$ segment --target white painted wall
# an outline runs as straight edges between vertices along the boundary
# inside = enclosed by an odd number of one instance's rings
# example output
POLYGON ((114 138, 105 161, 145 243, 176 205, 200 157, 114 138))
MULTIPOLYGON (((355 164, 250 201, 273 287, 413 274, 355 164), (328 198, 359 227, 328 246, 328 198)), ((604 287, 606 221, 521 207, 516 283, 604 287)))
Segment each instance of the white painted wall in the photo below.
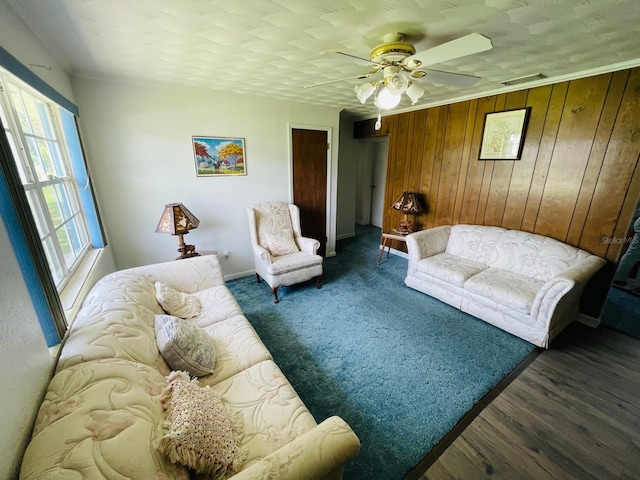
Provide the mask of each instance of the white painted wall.
POLYGON ((191 87, 155 84, 140 85, 73 77, 73 85, 80 110, 80 122, 98 201, 118 269, 171 260, 177 255, 178 238, 169 235, 154 233, 165 203, 182 202, 200 219, 200 226, 185 237, 185 241, 200 250, 231 251, 230 259, 221 263, 227 278, 245 275, 254 269, 245 207, 249 204, 272 200, 290 201, 291 185, 289 143, 289 123, 333 128, 330 197, 331 229, 329 233, 328 253, 335 251, 336 195, 339 119, 339 110, 191 87), (196 177, 191 140, 193 136, 241 137, 245 139, 247 176, 196 177))
POLYGON ((7 3, 6 0, 0 0, 0 46, 10 53, 34 73, 68 99, 73 102, 74 98, 70 80, 64 68, 52 56, 21 19, 7 3))
POLYGON ((2 220, 0 218, 0 313, 0 382, 3 386, 0 390, 0 403, 2 410, 0 417, 0 478, 6 479, 16 478, 24 450, 29 439, 33 422, 52 372, 54 361, 49 353, 24 281, 2 220))
MULTIPOLYGON (((372 192, 371 185, 376 182, 376 194, 379 202, 380 195, 384 200, 384 191, 386 182, 374 181, 374 164, 380 166, 384 165, 384 178, 386 178, 386 161, 388 140, 386 136, 377 138, 363 139, 359 140, 356 192, 355 220, 357 224, 367 225, 372 223, 377 226, 377 221, 372 221, 372 192)), ((379 217, 379 211, 375 213, 379 217)))
POLYGON ((340 136, 338 182, 337 191, 338 195, 337 202, 337 240, 355 236, 356 190, 356 185, 358 174, 359 141, 353 138, 353 120, 343 113, 340 117, 340 136))

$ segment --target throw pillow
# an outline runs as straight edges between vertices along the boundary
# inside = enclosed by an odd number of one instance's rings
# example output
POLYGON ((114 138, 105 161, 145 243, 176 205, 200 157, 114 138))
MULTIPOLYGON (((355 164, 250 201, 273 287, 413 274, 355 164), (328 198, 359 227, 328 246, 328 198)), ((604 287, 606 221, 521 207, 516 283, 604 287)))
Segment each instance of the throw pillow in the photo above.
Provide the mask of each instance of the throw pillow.
POLYGON ((281 256, 290 254, 300 251, 295 241, 291 230, 284 229, 276 232, 267 233, 266 236, 269 251, 275 256, 281 256))
POLYGON ((195 317, 199 315, 201 310, 201 304, 197 297, 181 292, 167 285, 160 282, 155 282, 155 288, 156 298, 164 310, 171 315, 186 319, 195 317))
POLYGON ((213 373, 216 360, 216 352, 213 340, 204 330, 180 318, 168 315, 155 315, 155 323, 156 341, 161 354, 172 370, 185 370, 196 376, 201 376, 213 373))
POLYGON ((219 395, 208 387, 200 387, 196 379, 192 380, 186 372, 176 371, 167 377, 169 391, 164 400, 165 412, 165 420, 163 424, 165 431, 160 443, 160 448, 171 462, 189 467, 199 473, 210 475, 217 480, 237 473, 247 453, 240 445, 242 437, 242 416, 238 413, 232 421, 219 395))

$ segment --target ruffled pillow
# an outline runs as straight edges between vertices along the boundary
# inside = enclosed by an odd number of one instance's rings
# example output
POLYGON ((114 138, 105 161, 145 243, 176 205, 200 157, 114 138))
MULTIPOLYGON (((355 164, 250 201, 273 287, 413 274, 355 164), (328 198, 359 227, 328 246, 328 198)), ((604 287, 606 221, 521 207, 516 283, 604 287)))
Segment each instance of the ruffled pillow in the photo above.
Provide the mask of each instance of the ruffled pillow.
POLYGON ((284 229, 279 231, 265 234, 268 246, 268 248, 272 255, 277 256, 282 256, 298 252, 299 249, 295 241, 291 230, 284 229))
POLYGON ((169 392, 164 402, 166 412, 164 424, 165 432, 160 443, 160 448, 171 462, 188 467, 199 473, 209 475, 216 479, 223 479, 236 473, 246 457, 246 451, 241 445, 243 427, 241 414, 237 413, 232 419, 226 410, 222 398, 208 386, 200 387, 196 379, 191 380, 187 372, 175 371, 167 379, 169 386, 169 392))
POLYGON ((167 285, 157 281, 155 284, 155 290, 156 298, 164 310, 171 315, 186 319, 195 317, 199 315, 201 311, 201 303, 197 297, 179 291, 167 285))
POLYGON ((216 361, 216 352, 213 340, 204 330, 180 318, 168 315, 155 315, 155 324, 156 340, 159 351, 172 370, 187 370, 191 375, 202 376, 214 373, 216 361))

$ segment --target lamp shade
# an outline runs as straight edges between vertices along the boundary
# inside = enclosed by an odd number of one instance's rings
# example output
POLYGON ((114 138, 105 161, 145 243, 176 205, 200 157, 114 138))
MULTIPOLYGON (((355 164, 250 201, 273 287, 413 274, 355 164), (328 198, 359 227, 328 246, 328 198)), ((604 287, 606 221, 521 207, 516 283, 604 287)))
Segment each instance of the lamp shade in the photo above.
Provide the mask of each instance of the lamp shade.
POLYGON ((357 97, 363 105, 375 90, 375 83, 368 82, 361 85, 356 85, 355 90, 357 97))
POLYGON ((182 203, 172 203, 166 205, 156 229, 156 233, 169 233, 173 235, 185 234, 190 230, 197 228, 200 222, 182 203))
POLYGON ((425 92, 424 88, 423 88, 413 81, 406 90, 405 92, 410 98, 412 102, 412 105, 415 105, 419 99, 423 96, 425 92))
POLYGON ((406 214, 413 214, 422 212, 424 209, 421 202, 420 198, 420 194, 415 192, 403 192, 402 194, 396 201, 392 206, 392 209, 398 210, 406 214))

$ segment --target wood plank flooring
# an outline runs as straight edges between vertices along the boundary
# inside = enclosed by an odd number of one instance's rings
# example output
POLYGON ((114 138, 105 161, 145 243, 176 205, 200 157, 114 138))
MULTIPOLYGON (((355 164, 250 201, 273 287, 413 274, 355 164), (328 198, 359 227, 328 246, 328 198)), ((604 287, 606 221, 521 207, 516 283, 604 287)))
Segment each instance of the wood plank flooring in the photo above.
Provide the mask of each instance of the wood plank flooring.
POLYGON ((640 479, 640 341, 605 328, 594 329, 574 323, 552 344, 552 348, 541 353, 475 418, 419 479, 423 480, 476 479, 544 480, 579 479, 640 479))

